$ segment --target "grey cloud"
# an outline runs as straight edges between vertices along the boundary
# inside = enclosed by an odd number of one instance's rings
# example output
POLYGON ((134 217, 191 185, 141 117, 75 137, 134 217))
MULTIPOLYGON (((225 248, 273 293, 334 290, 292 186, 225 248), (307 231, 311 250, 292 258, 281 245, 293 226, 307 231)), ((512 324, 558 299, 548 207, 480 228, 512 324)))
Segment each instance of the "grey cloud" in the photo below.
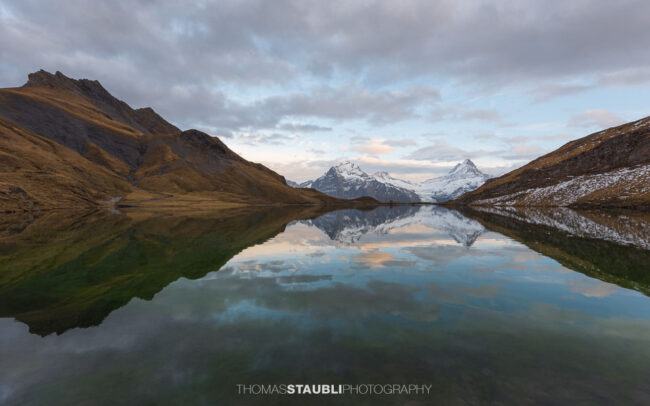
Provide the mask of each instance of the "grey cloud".
POLYGON ((556 84, 545 84, 537 87, 528 92, 533 98, 534 102, 539 103, 551 101, 556 98, 574 94, 586 91, 592 89, 594 85, 556 84))
MULTIPOLYGON (((493 139, 498 139, 509 144, 519 144, 528 143, 532 141, 567 141, 571 139, 575 138, 575 135, 566 133, 560 133, 558 134, 535 135, 527 136, 517 136, 505 137, 489 136, 493 139)), ((479 138, 478 136, 474 138, 479 138)))
POLYGON ((288 131, 297 132, 327 132, 332 131, 332 127, 328 127, 311 124, 293 123, 286 123, 279 126, 280 129, 288 131))
POLYGON ((359 143, 366 142, 371 140, 371 138, 367 136, 355 135, 349 137, 349 140, 354 143, 359 143))
POLYGON ((404 147, 417 145, 418 144, 414 141, 410 139, 389 139, 391 140, 386 140, 384 143, 391 146, 398 147, 404 147))
MULTIPOLYGON (((437 89, 419 86, 393 91, 406 83, 429 83, 439 78, 487 88, 540 82, 569 83, 573 76, 590 76, 601 85, 645 83, 650 82, 647 18, 650 13, 650 2, 639 0, 613 2, 604 0, 519 2, 515 1, 462 3, 454 1, 368 2, 309 2, 294 0, 209 1, 190 3, 163 0, 98 2, 87 0, 60 2, 32 0, 4 0, 0 18, 0 81, 6 86, 22 84, 27 72, 39 69, 60 70, 70 76, 96 79, 133 106, 151 105, 168 119, 185 127, 202 126, 225 132, 246 129, 276 128, 285 117, 316 117, 335 120, 366 120, 377 125, 418 116, 418 110, 440 99, 437 89), (282 90, 277 97, 233 99, 233 94, 254 96, 250 89, 267 88, 282 90), (296 93, 295 89, 317 80, 320 86, 296 93)), ((546 98, 581 90, 568 85, 538 89, 534 97, 546 98)))
POLYGON ((473 120, 497 122, 501 120, 501 114, 495 110, 491 109, 474 109, 461 104, 448 104, 435 108, 429 112, 429 118, 434 121, 446 120, 463 121, 469 121, 473 120))
POLYGON ((426 102, 435 102, 440 100, 440 95, 438 89, 432 86, 417 86, 408 88, 402 91, 376 91, 372 92, 360 87, 345 86, 336 88, 324 86, 312 89, 309 93, 296 93, 268 98, 258 103, 256 107, 265 111, 273 112, 275 116, 314 117, 342 120, 349 120, 364 119, 377 124, 395 121, 415 117, 417 108, 426 102))
POLYGON ((630 86, 647 85, 650 81, 650 67, 642 67, 640 68, 634 68, 624 69, 619 71, 609 72, 601 76, 599 80, 599 84, 613 86, 630 86))
POLYGON ((283 134, 275 133, 270 134, 241 134, 238 138, 242 143, 250 145, 263 144, 282 145, 289 141, 293 140, 295 137, 283 134))
POLYGON ((441 142, 437 142, 433 144, 416 150, 406 156, 407 159, 432 161, 432 162, 451 161, 461 161, 467 158, 475 158, 493 153, 485 150, 477 150, 469 151, 441 142))
POLYGON ((501 115, 496 110, 488 109, 471 109, 460 114, 460 118, 463 120, 471 120, 494 121, 492 122, 501 120, 501 115))
POLYGON ((613 113, 606 110, 598 109, 592 109, 576 115, 572 116, 569 122, 570 126, 590 128, 596 128, 603 129, 624 123, 623 119, 613 113))
POLYGON ((511 141, 505 137, 495 137, 506 143, 506 148, 495 150, 478 149, 470 150, 459 148, 443 142, 437 142, 431 145, 417 149, 404 158, 423 161, 438 162, 461 161, 467 158, 475 159, 485 157, 495 158, 496 157, 508 160, 528 160, 549 152, 548 148, 543 148, 538 145, 529 143, 529 141, 535 141, 535 139, 524 140, 515 138, 511 141))

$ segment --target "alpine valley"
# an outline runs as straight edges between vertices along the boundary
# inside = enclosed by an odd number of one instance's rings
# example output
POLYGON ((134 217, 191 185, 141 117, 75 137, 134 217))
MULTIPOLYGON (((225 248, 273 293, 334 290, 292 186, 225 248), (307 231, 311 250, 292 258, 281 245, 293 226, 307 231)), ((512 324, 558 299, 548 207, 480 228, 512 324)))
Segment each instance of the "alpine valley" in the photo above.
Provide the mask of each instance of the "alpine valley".
POLYGON ((337 164, 316 180, 297 184, 261 164, 248 161, 231 150, 219 139, 197 130, 182 130, 168 122, 150 108, 135 109, 110 94, 98 81, 70 78, 59 72, 52 74, 42 70, 29 75, 29 80, 22 87, 0 89, 0 210, 6 212, 106 206, 166 209, 209 209, 253 205, 342 205, 375 205, 379 203, 441 203, 452 206, 505 206, 602 208, 607 207, 646 209, 650 207, 650 117, 601 131, 573 141, 515 170, 496 178, 483 174, 469 158, 455 166, 448 174, 419 183, 398 179, 385 172, 369 174, 350 161, 337 164))

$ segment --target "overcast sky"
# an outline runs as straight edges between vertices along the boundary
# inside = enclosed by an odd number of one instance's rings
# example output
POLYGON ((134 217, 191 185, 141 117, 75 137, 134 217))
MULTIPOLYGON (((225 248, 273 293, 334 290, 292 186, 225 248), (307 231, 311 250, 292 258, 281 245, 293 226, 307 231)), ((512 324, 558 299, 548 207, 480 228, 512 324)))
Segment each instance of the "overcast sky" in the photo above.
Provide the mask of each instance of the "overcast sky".
POLYGON ((332 163, 346 159, 356 161, 367 171, 387 170, 393 175, 417 181, 439 175, 464 158, 471 158, 482 169, 495 174, 520 165, 573 139, 604 128, 650 115, 650 1, 543 0, 539 1, 303 1, 196 1, 194 6, 171 0, 66 1, 0 0, 0 87, 22 86, 28 73, 37 70, 60 71, 71 77, 97 79, 114 95, 135 107, 150 106, 182 129, 197 128, 222 138, 230 147, 248 159, 261 162, 291 179, 301 181, 321 175, 332 163))

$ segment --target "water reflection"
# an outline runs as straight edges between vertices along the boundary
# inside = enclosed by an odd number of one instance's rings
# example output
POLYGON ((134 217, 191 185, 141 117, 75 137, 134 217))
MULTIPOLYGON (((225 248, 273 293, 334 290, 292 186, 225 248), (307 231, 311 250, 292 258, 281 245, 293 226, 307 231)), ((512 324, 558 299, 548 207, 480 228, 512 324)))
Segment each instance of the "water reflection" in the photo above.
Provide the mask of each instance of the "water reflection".
MULTIPOLYGON (((648 252, 627 242, 608 242, 600 236, 579 236, 525 219, 525 215, 470 211, 464 215, 443 208, 402 206, 371 211, 345 210, 322 214, 309 209, 241 211, 219 216, 124 217, 107 215, 65 220, 43 217, 0 229, 1 253, 0 318, 0 403, 25 405, 60 404, 359 404, 447 404, 648 403, 650 399, 650 299, 632 289, 645 292, 648 285, 642 277, 648 252), (433 393, 426 397, 341 397, 337 398, 243 397, 236 393, 236 383, 433 383, 433 393), (614 269, 594 252, 605 248, 613 257, 614 269)), ((643 215, 627 214, 631 222, 643 221, 643 215)))
POLYGON ((517 240, 534 250, 554 259, 568 268, 598 279, 650 295, 650 215, 644 212, 622 211, 615 212, 605 211, 577 211, 566 208, 553 209, 533 208, 483 208, 471 209, 467 208, 462 212, 467 216, 475 219, 488 228, 517 240))
POLYGON ((193 216, 114 215, 107 212, 93 212, 79 217, 77 213, 55 212, 35 217, 18 218, 4 224, 0 230, 0 317, 14 317, 30 326, 30 331, 42 335, 61 333, 70 328, 98 325, 112 311, 126 304, 134 297, 148 300, 170 283, 180 278, 197 279, 212 271, 216 271, 238 252, 249 246, 261 243, 283 231, 287 223, 297 218, 308 218, 320 214, 322 209, 308 208, 279 209, 233 210, 193 216))
POLYGON ((467 247, 471 246, 480 235, 485 230, 481 224, 474 220, 464 217, 457 212, 436 206, 399 206, 393 207, 383 206, 370 211, 363 211, 352 209, 334 211, 323 215, 315 219, 303 221, 307 224, 312 224, 322 230, 332 239, 344 244, 352 244, 360 240, 366 234, 387 235, 400 228, 403 234, 405 228, 420 226, 426 229, 444 231, 460 243, 467 247))

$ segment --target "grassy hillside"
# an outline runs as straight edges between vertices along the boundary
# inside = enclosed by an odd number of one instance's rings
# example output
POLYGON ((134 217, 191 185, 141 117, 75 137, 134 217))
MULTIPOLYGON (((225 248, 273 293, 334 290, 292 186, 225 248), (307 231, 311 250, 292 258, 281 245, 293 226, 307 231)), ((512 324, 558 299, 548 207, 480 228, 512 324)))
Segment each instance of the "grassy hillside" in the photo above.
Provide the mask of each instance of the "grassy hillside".
POLYGON ((552 152, 541 157, 518 169, 496 178, 489 180, 477 190, 465 194, 449 204, 468 205, 561 206, 584 207, 609 207, 650 208, 650 116, 643 119, 595 133, 571 142, 552 152))
POLYGON ((150 108, 134 109, 111 95, 97 81, 71 79, 58 72, 54 74, 40 71, 29 75, 29 81, 20 88, 0 89, 0 202, 0 211, 17 211, 43 209, 92 207, 109 204, 179 208, 189 204, 202 205, 210 208, 253 204, 338 204, 344 202, 317 192, 291 188, 283 177, 260 164, 250 162, 237 155, 218 139, 196 130, 182 131, 166 121, 150 108))

